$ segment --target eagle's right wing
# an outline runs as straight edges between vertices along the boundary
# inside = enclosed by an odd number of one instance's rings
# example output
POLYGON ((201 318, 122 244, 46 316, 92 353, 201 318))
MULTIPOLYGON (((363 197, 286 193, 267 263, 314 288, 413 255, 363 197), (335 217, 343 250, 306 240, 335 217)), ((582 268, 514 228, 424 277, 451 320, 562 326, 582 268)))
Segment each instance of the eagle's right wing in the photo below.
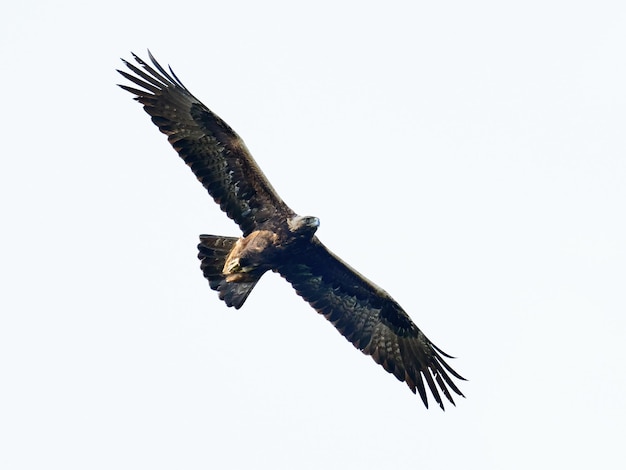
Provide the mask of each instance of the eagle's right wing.
POLYGON ((278 267, 277 271, 292 284, 296 291, 314 308, 328 319, 356 348, 369 355, 388 372, 407 384, 414 393, 418 392, 424 403, 428 408, 425 381, 433 396, 443 410, 444 406, 439 390, 454 404, 449 388, 458 395, 464 396, 450 376, 465 380, 446 363, 442 356, 451 357, 435 346, 412 321, 403 309, 383 290, 361 275, 328 250, 318 239, 314 238, 307 250, 297 253, 284 264, 278 267))
POLYGON ((167 136, 170 143, 219 205, 240 227, 246 236, 277 213, 289 215, 293 213, 277 194, 250 154, 241 138, 222 120, 190 93, 171 70, 169 74, 150 54, 150 58, 156 70, 140 58, 132 54, 139 66, 123 61, 133 74, 118 70, 120 74, 141 88, 137 89, 126 85, 119 86, 136 95, 135 99, 141 103, 159 129, 167 136))

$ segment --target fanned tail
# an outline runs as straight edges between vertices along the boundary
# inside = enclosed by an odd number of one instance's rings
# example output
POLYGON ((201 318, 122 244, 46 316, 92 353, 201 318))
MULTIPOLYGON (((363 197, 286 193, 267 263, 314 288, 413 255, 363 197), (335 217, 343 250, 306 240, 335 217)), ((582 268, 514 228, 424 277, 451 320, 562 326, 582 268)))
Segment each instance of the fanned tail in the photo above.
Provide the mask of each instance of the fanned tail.
POLYGON ((205 277, 208 281, 211 288, 219 293, 219 298, 225 302, 227 306, 239 309, 243 304, 258 281, 260 277, 250 276, 249 280, 233 282, 228 282, 223 271, 225 263, 230 253, 239 239, 236 237, 232 237, 208 235, 200 235, 200 242, 198 246, 199 252, 198 257, 201 261, 201 268, 205 277))

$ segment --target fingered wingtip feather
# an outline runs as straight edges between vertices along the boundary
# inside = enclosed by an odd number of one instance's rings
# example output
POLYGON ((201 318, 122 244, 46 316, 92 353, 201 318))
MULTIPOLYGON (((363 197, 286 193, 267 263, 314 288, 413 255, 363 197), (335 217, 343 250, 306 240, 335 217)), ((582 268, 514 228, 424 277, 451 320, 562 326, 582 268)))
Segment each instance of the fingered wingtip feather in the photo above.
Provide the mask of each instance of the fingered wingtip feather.
POLYGON ((178 85, 180 85, 183 89, 187 89, 186 88, 182 82, 177 76, 171 67, 171 66, 168 65, 168 68, 173 78, 174 78, 178 85))
POLYGON ((436 357, 439 362, 443 367, 442 371, 445 369, 455 377, 460 380, 467 381, 464 377, 459 374, 440 356, 435 352, 436 357))
POLYGON ((456 359, 456 357, 449 354, 445 352, 441 349, 431 342, 432 347, 439 353, 447 358, 452 359, 456 359))

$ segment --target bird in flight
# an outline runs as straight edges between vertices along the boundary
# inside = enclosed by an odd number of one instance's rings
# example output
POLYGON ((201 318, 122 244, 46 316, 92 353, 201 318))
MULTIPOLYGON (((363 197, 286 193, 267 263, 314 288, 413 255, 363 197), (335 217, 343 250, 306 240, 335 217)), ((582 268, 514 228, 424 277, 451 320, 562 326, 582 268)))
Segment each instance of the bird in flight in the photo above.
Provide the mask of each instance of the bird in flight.
POLYGON ((416 325, 398 303, 384 290, 360 274, 328 249, 315 234, 319 224, 318 217, 298 215, 280 198, 253 158, 242 140, 231 127, 191 94, 170 68, 167 72, 148 51, 152 66, 133 53, 137 65, 122 59, 129 71, 117 70, 121 75, 138 87, 118 85, 133 94, 156 125, 219 206, 241 229, 242 237, 201 235, 198 247, 201 269, 210 286, 228 306, 239 309, 263 274, 268 271, 275 271, 288 281, 302 298, 334 325, 337 330, 360 351, 370 356, 388 372, 407 384, 413 393, 419 393, 424 405, 428 408, 427 387, 440 407, 444 409, 441 393, 454 405, 451 392, 464 396, 450 376, 460 380, 466 380, 449 366, 444 358, 452 358, 432 343, 416 325))

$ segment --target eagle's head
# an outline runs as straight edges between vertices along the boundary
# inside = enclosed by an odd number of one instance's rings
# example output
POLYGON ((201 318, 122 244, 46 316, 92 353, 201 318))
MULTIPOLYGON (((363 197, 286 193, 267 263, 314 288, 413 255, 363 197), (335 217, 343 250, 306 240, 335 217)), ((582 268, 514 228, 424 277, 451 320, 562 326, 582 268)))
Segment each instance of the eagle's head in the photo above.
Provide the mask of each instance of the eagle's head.
POLYGON ((297 215, 287 220, 289 229, 294 235, 299 236, 313 236, 320 224, 319 218, 312 216, 301 216, 297 215))

